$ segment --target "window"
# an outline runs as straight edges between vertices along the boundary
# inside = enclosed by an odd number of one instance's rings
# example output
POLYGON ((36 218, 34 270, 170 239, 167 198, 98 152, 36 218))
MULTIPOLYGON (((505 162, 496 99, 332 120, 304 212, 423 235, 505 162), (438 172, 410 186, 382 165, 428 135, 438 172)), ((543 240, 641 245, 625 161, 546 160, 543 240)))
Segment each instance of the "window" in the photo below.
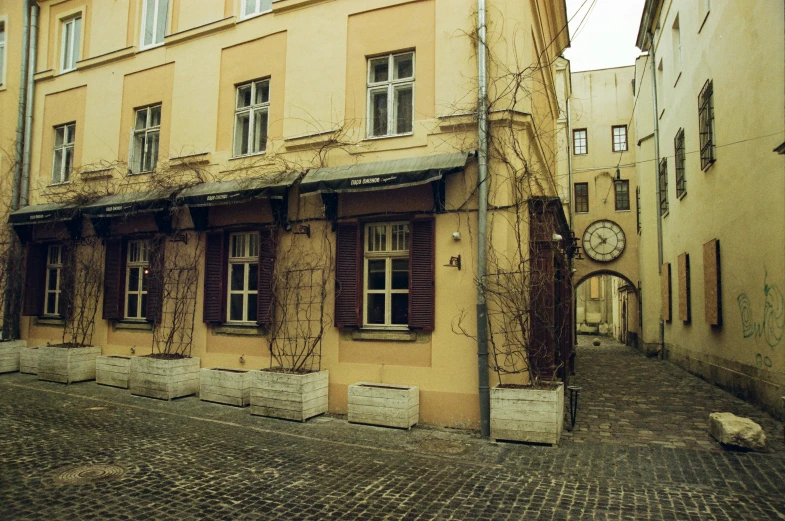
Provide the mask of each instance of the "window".
POLYGON ((156 167, 158 155, 160 133, 161 117, 161 104, 136 110, 135 115, 135 124, 132 136, 132 141, 130 157, 131 173, 136 174, 148 172, 152 172, 156 167))
POLYGON ((54 316, 59 314, 60 305, 61 280, 63 264, 63 248, 59 245, 51 245, 47 247, 46 260, 46 288, 44 300, 44 315, 54 316))
POLYGON ((637 233, 640 234, 641 232, 641 220, 640 197, 640 187, 636 187, 636 219, 637 233))
POLYGON ((126 285, 125 318, 130 319, 145 319, 147 310, 149 263, 149 254, 150 250, 148 242, 143 240, 133 240, 128 242, 127 249, 126 276, 126 285))
POLYGON ((80 46, 82 17, 79 16, 63 22, 62 26, 61 65, 61 72, 73 71, 76 67, 76 63, 80 57, 80 46))
POLYGON ((699 18, 700 27, 698 32, 701 31, 710 11, 710 0, 698 0, 699 18))
POLYGON ((602 285, 603 279, 600 277, 592 277, 590 280, 590 299, 596 300, 600 299, 602 294, 604 293, 602 289, 603 283, 602 285))
POLYGON ((228 310, 228 322, 257 322, 258 268, 260 247, 259 246, 259 234, 255 232, 231 233, 229 239, 228 299, 229 303, 228 310))
POLYGON ((702 170, 706 170, 715 160, 714 125, 713 84, 712 80, 708 80, 700 92, 698 100, 699 110, 700 153, 702 170))
POLYGON ((585 213, 589 211, 588 183, 575 183, 575 213, 585 213))
POLYGON ((407 52, 368 59, 368 127, 367 132, 369 137, 392 136, 413 133, 414 93, 414 52, 407 52))
POLYGON ((5 21, 0 21, 0 85, 4 84, 5 80, 5 42, 6 38, 5 27, 5 21))
POLYGON ((660 216, 665 215, 668 211, 668 189, 667 166, 667 159, 663 158, 660 163, 659 168, 659 177, 660 199, 660 216))
POLYGON ((630 210, 629 189, 629 180, 614 181, 615 199, 615 210, 618 211, 630 210))
POLYGON ((573 132, 573 151, 574 155, 582 155, 587 154, 587 129, 574 129, 573 132))
POLYGON ((60 184, 69 182, 73 166, 74 143, 75 131, 75 123, 55 127, 55 138, 52 177, 52 184, 60 184))
POLYGON ((364 324, 378 326, 406 326, 408 322, 409 296, 409 223, 378 223, 365 225, 364 278, 365 310, 364 324))
POLYGON ((681 72, 681 43, 680 32, 679 15, 677 14, 672 26, 672 46, 673 58, 674 72, 676 75, 676 79, 673 83, 677 82, 681 72))
POLYGON ((266 148, 268 125, 269 101, 269 79, 256 81, 237 86, 234 146, 234 157, 264 152, 266 148))
POLYGON ((242 0, 242 17, 248 17, 265 12, 271 11, 272 7, 272 0, 242 0))
POLYGON ((683 129, 680 129, 677 134, 674 140, 675 155, 674 160, 675 164, 676 182, 676 190, 677 198, 681 198, 686 192, 685 167, 686 155, 685 150, 684 133, 683 129))
POLYGON ((617 126, 612 126, 613 152, 622 152, 628 150, 627 143, 627 125, 621 125, 617 126))
POLYGON ((140 46, 142 49, 162 44, 165 36, 169 6, 169 0, 144 0, 142 16, 141 38, 141 42, 140 46))

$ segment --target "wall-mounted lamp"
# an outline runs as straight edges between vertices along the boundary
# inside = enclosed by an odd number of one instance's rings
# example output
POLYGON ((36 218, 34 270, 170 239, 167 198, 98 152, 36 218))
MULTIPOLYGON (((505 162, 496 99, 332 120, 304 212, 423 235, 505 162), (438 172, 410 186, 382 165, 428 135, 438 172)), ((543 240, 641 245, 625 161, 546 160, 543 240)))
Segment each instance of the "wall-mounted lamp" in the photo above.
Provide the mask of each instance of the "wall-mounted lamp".
POLYGON ((135 346, 132 346, 130 349, 130 353, 133 354, 135 354, 135 346))
POLYGON ((293 234, 300 235, 306 235, 309 239, 311 236, 311 231, 310 226, 306 224, 307 225, 300 225, 297 229, 297 230, 293 232, 293 234))
POLYGON ((459 272, 461 269, 461 256, 459 255, 457 256, 451 256, 448 264, 444 265, 446 267, 454 267, 458 268, 459 272))
POLYGON ((554 233, 553 232, 552 239, 554 241, 562 241, 563 239, 563 238, 560 234, 554 233))
POLYGON ((618 185, 622 184, 622 181, 620 175, 620 170, 617 166, 616 171, 616 175, 614 180, 613 181, 614 185, 618 185))
POLYGON ((461 237, 461 235, 459 231, 457 231, 452 233, 452 237, 454 241, 460 241, 461 237))

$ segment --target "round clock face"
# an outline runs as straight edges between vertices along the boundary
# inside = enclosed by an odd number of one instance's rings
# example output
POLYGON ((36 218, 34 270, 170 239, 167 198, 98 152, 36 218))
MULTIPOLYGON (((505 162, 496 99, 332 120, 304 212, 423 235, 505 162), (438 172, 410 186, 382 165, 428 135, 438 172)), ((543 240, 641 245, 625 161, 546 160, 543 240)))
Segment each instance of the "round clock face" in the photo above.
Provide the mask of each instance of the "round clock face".
POLYGON ((626 242, 625 234, 619 225, 612 221, 608 220, 600 220, 593 223, 586 228, 583 237, 583 248, 587 255, 592 259, 599 262, 609 262, 619 257, 624 250, 626 242))

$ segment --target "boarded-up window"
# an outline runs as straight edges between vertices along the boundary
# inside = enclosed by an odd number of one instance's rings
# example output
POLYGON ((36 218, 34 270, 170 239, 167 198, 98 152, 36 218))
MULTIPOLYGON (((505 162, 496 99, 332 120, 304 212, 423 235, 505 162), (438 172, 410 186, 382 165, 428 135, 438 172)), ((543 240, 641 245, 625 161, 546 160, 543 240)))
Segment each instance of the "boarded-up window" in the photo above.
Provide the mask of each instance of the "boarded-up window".
POLYGON ((721 280, 720 249, 719 240, 714 239, 708 242, 703 245, 704 296, 705 310, 705 319, 706 323, 711 325, 720 326, 722 322, 721 295, 721 280))
POLYGON ((691 302, 690 279, 690 265, 688 253, 683 253, 678 257, 679 280, 679 319, 684 322, 691 322, 691 302))
POLYGON ((662 311, 662 316, 663 320, 668 321, 672 320, 671 312, 672 306, 671 283, 671 263, 666 263, 662 265, 661 279, 662 311))
POLYGON ((600 299, 600 277, 592 277, 590 280, 590 299, 600 299))

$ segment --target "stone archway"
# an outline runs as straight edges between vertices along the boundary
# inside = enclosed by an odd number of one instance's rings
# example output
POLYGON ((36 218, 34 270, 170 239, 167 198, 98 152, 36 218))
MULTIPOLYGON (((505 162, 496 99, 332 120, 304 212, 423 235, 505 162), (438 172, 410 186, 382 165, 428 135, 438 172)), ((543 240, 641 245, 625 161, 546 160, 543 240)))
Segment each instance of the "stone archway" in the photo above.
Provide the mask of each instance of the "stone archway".
POLYGON ((574 284, 574 314, 576 333, 608 335, 625 344, 637 347, 638 335, 640 328, 640 299, 638 288, 625 274, 609 269, 597 269, 581 276, 574 284))

